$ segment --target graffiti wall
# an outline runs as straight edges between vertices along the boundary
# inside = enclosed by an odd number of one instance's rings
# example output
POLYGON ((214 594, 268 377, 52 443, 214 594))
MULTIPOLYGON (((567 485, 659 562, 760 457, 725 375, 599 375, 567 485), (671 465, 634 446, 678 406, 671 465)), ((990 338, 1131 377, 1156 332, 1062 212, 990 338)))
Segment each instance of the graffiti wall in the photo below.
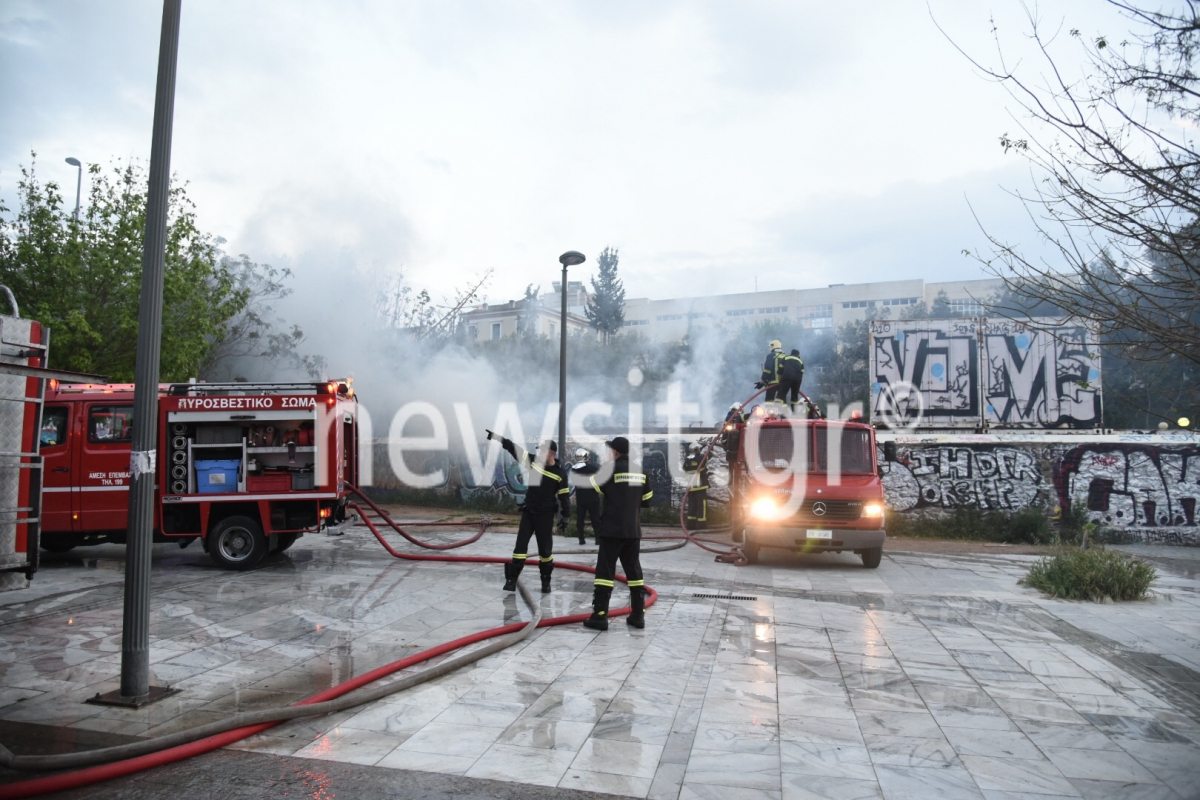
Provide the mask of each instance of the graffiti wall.
POLYGON ((962 319, 958 320, 881 320, 872 322, 870 335, 871 407, 872 420, 894 427, 941 428, 978 428, 985 425, 1012 428, 1094 428, 1101 424, 1101 375, 1099 355, 1092 332, 1085 325, 1046 319, 1035 320, 1033 325, 1005 320, 962 319))
POLYGON ((918 437, 896 436, 898 461, 889 464, 883 460, 882 442, 878 451, 888 508, 893 513, 915 514, 939 513, 965 507, 1004 511, 1039 508, 1051 514, 1083 508, 1089 520, 1140 541, 1182 544, 1200 544, 1200 520, 1197 515, 1197 503, 1200 498, 1200 438, 1193 435, 1120 434, 1100 436, 1057 436, 1045 434, 1007 440, 1001 435, 918 437))
POLYGON ((870 334, 872 419, 897 426, 930 425, 941 427, 977 427, 981 418, 979 352, 976 322, 969 320, 917 320, 911 321, 872 321, 870 334))
MULTIPOLYGON (((1200 545, 1200 436, 1193 434, 1094 434, 1013 431, 1009 433, 902 435, 881 432, 878 455, 889 513, 909 515, 942 514, 961 508, 1011 512, 1026 508, 1039 508, 1050 514, 1082 508, 1090 520, 1140 541, 1200 545), (884 461, 883 442, 896 441, 898 461, 891 463, 884 461)), ((511 457, 499 458, 489 480, 473 482, 470 469, 441 453, 406 453, 407 468, 420 475, 438 471, 445 479, 431 491, 445 496, 448 503, 485 497, 515 508, 526 491, 523 476, 511 457)), ((680 505, 685 487, 672 484, 668 463, 671 453, 666 440, 643 443, 642 463, 654 493, 654 505, 680 505)), ((709 467, 710 500, 722 501, 728 498, 724 451, 715 447, 709 467)), ((384 488, 402 488, 390 468, 386 442, 374 442, 374 486, 384 488)))

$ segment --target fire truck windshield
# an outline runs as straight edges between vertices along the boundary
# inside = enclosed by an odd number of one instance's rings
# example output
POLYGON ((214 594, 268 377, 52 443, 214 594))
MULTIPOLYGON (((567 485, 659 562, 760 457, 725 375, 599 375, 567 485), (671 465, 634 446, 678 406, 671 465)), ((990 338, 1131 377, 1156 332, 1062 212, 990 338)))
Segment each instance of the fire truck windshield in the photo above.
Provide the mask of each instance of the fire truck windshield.
POLYGON ((839 425, 827 426, 823 424, 812 426, 802 424, 770 425, 751 429, 750 435, 758 437, 758 467, 770 470, 790 469, 794 471, 827 472, 833 466, 839 466, 842 473, 872 473, 873 469, 870 433, 864 430, 843 428, 839 425), (830 464, 829 449, 831 439, 840 453, 840 465, 830 464))

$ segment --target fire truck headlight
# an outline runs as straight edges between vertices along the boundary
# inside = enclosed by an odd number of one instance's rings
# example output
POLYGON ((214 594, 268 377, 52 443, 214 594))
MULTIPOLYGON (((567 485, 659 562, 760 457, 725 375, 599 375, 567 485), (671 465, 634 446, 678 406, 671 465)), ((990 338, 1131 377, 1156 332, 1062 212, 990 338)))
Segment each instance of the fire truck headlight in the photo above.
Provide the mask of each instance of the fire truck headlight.
POLYGON ((728 431, 732 431, 735 427, 733 423, 727 423, 725 426, 725 430, 728 431))
POLYGON ((751 506, 751 516, 763 520, 775 520, 778 514, 778 508, 774 500, 768 497, 763 497, 754 501, 751 506))
POLYGON ((863 516, 874 518, 881 517, 884 510, 882 504, 876 503, 868 503, 863 510, 863 516))

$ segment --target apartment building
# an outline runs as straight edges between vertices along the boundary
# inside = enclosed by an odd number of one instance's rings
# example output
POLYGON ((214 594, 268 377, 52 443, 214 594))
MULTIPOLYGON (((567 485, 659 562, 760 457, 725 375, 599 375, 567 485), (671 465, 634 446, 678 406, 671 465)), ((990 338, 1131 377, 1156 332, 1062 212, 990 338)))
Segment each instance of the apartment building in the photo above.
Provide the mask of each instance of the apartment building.
MULTIPOLYGON (((552 293, 541 295, 536 303, 530 305, 525 299, 496 304, 482 304, 464 313, 462 319, 469 340, 477 342, 500 339, 517 334, 522 324, 528 324, 531 334, 558 338, 561 313, 561 282, 555 281, 552 293)), ((569 335, 596 335, 583 312, 591 296, 582 281, 568 281, 568 300, 567 331, 569 335)))
POLYGON ((938 282, 928 282, 916 279, 858 284, 834 284, 820 289, 795 289, 659 300, 636 298, 626 300, 624 329, 637 332, 656 340, 681 339, 687 332, 690 326, 699 323, 736 326, 760 320, 784 320, 814 329, 832 329, 846 322, 865 318, 871 309, 889 309, 891 319, 899 318, 908 307, 924 302, 929 309, 941 291, 946 293, 953 311, 967 315, 983 314, 982 302, 1003 288, 1003 282, 997 279, 938 282))
MULTIPOLYGON (((844 323, 865 318, 871 310, 888 310, 890 318, 897 319, 910 307, 923 302, 930 309, 941 291, 945 293, 954 312, 971 317, 983 314, 983 301, 1004 288, 1000 279, 933 282, 915 279, 857 284, 832 284, 824 288, 780 290, 657 300, 634 298, 626 300, 624 330, 637 332, 657 341, 681 340, 693 324, 736 327, 759 320, 786 320, 813 329, 832 329, 844 323)), ((530 314, 532 328, 538 335, 558 336, 561 284, 555 281, 552 292, 542 296, 535 309, 527 310, 525 300, 481 306, 463 315, 470 339, 477 342, 515 335, 523 315, 530 314)), ((583 281, 568 281, 568 334, 591 332, 583 311, 591 297, 583 281)))

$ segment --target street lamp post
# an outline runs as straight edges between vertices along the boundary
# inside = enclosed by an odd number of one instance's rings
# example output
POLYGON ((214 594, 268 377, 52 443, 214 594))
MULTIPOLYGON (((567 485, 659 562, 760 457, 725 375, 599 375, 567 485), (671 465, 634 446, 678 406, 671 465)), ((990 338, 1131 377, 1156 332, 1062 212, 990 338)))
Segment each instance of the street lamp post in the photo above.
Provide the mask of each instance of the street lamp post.
POLYGON ((568 267, 581 264, 587 259, 584 255, 576 251, 569 251, 562 254, 559 258, 562 268, 560 334, 560 360, 558 446, 560 464, 565 456, 566 438, 566 367, 568 267))
POLYGON ((134 414, 135 422, 130 464, 128 526, 126 552, 120 688, 86 701, 93 703, 138 708, 180 690, 150 685, 149 640, 151 549, 154 523, 159 375, 171 150, 180 21, 182 0, 163 0, 163 10, 150 157, 135 369, 134 414))
POLYGON ((78 223, 80 216, 80 204, 81 188, 82 166, 81 162, 77 159, 73 157, 67 157, 65 160, 68 164, 77 168, 77 194, 75 210, 75 218, 78 223))

